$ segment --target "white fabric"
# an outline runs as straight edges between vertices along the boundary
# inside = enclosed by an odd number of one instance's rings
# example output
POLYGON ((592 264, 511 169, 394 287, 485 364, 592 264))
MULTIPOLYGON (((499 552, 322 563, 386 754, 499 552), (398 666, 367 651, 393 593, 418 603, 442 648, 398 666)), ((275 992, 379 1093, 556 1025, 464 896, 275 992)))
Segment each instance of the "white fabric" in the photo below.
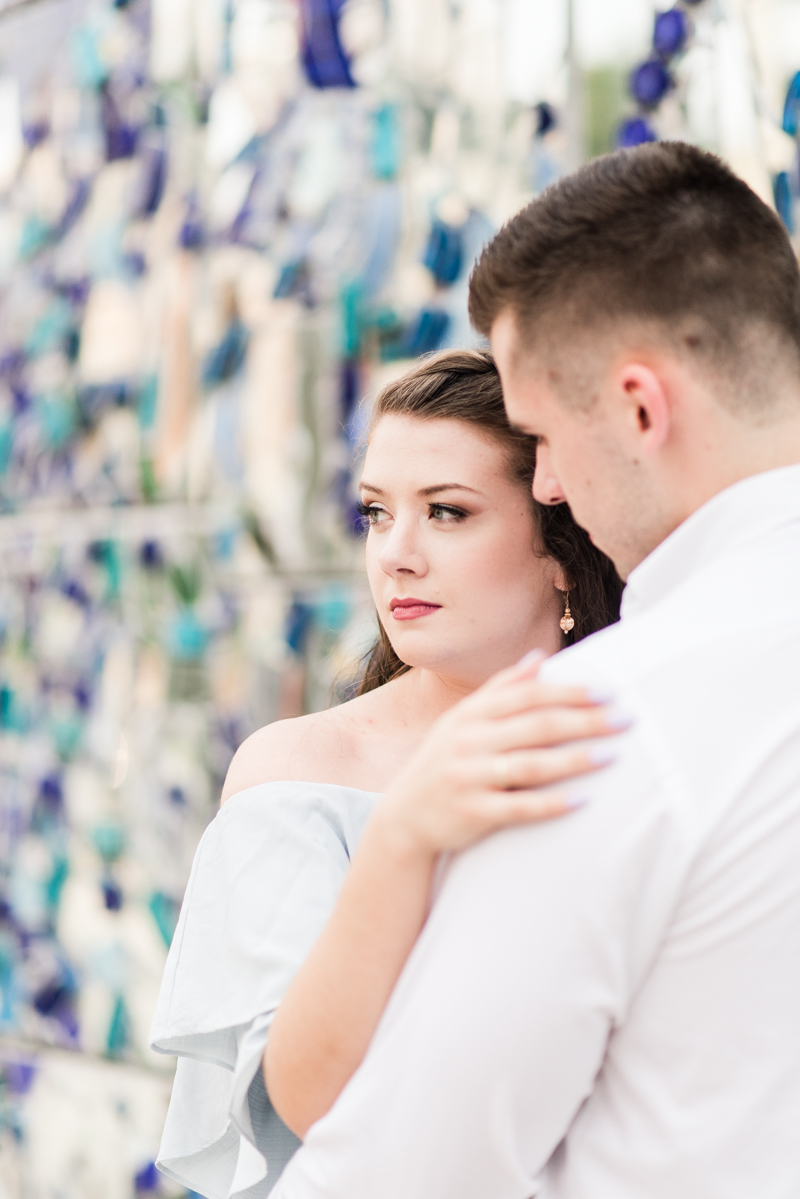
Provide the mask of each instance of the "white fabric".
POLYGON ((700 1199, 797 1199, 800 1188, 800 474, 800 465, 752 477, 719 494, 675 531, 629 578, 622 623, 549 660, 545 674, 551 680, 580 680, 608 687, 637 719, 616 765, 584 783, 592 802, 563 820, 496 835, 456 860, 363 1064, 330 1113, 313 1127, 273 1193, 276 1199, 700 1199))
POLYGON ((378 795, 328 784, 277 782, 254 787, 231 797, 208 827, 198 847, 179 920, 168 958, 151 1035, 154 1050, 180 1056, 158 1162, 161 1171, 209 1199, 227 1199, 230 1194, 247 1194, 248 1199, 260 1199, 271 1191, 283 1166, 301 1142, 280 1122, 266 1095, 260 1066, 271 1021, 282 997, 332 911, 353 852, 378 795))

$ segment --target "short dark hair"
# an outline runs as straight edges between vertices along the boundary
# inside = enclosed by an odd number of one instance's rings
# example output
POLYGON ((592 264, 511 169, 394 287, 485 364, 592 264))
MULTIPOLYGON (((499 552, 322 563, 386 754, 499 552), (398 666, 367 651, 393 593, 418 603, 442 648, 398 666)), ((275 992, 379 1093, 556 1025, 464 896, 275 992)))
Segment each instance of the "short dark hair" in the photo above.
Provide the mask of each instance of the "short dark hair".
MULTIPOLYGON (((618 620, 623 584, 609 558, 593 545, 586 532, 575 523, 566 504, 549 507, 534 502, 531 492, 536 459, 536 440, 510 424, 505 411, 500 378, 492 356, 485 351, 451 350, 421 360, 400 377, 387 385, 376 399, 372 414, 372 429, 387 414, 409 415, 421 419, 459 419, 496 440, 506 454, 510 475, 525 489, 529 497, 544 553, 562 566, 569 588, 569 601, 575 628, 561 637, 564 647, 618 620)), ((411 669, 399 658, 381 625, 378 639, 369 656, 358 694, 363 694, 411 669)))
POLYGON ((741 372, 742 358, 760 344, 768 355, 789 354, 795 367, 800 369, 800 275, 797 259, 781 220, 755 193, 716 156, 681 142, 661 142, 607 155, 562 178, 509 221, 484 250, 471 276, 469 307, 473 325, 486 336, 500 313, 510 308, 528 344, 543 335, 566 346, 573 333, 631 319, 659 324, 680 350, 724 373, 732 409, 768 405, 771 393, 766 386, 759 387, 752 370, 741 372))

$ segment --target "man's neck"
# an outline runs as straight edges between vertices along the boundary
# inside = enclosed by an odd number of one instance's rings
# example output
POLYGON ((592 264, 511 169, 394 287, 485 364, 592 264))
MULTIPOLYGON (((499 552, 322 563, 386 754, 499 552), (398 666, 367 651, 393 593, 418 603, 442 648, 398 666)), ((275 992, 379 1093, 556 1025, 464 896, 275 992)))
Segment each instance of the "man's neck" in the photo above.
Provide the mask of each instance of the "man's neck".
POLYGON ((717 423, 715 429, 697 429, 692 453, 685 455, 675 474, 673 495, 681 497, 676 511, 675 527, 716 495, 746 478, 786 466, 800 464, 800 413, 796 418, 773 421, 768 424, 744 423, 734 416, 717 423))

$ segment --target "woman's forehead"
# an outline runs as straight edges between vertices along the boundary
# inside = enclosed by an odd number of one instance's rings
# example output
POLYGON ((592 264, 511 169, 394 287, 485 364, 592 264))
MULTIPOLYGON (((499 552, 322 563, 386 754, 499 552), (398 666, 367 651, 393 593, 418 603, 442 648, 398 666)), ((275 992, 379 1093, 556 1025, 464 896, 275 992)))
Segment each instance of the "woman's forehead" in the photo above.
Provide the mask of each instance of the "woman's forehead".
POLYGON ((370 437, 364 466, 373 463, 385 472, 405 472, 436 467, 437 475, 446 461, 472 471, 505 474, 503 447, 497 438, 489 431, 462 419, 450 418, 421 418, 404 414, 389 413, 380 417, 370 437))

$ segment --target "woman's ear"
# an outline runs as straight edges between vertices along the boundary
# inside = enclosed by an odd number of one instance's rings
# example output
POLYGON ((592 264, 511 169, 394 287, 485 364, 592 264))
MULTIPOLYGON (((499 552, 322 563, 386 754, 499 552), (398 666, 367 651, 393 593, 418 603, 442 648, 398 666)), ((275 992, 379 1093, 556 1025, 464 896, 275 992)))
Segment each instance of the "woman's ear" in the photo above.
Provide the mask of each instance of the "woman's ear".
POLYGON ((553 584, 556 590, 563 592, 568 591, 572 585, 568 579, 562 566, 557 561, 553 560, 554 567, 553 584))

